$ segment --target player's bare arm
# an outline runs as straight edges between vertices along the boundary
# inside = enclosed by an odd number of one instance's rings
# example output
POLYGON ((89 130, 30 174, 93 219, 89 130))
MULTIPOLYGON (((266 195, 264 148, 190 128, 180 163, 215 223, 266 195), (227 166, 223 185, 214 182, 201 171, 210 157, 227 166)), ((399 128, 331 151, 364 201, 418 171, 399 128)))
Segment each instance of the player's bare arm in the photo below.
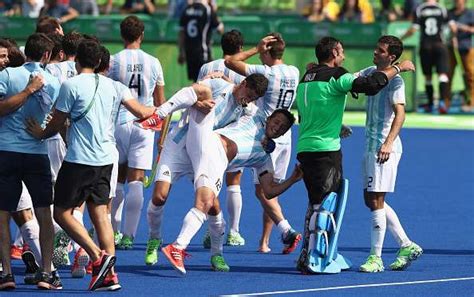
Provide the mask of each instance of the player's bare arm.
POLYGON ((276 197, 280 195, 293 185, 295 183, 302 179, 303 173, 299 164, 296 164, 294 169, 290 177, 281 183, 275 182, 272 173, 267 172, 263 174, 259 177, 260 184, 264 190, 265 196, 268 200, 276 197))
POLYGON ((64 126, 66 121, 69 116, 69 113, 65 113, 56 109, 54 109, 51 120, 43 130, 41 126, 34 118, 27 119, 26 123, 26 128, 27 132, 31 134, 34 137, 38 139, 45 139, 50 137, 54 135, 60 131, 64 126))
POLYGON ((392 123, 390 131, 385 141, 382 145, 378 153, 378 157, 377 162, 381 164, 385 163, 389 158, 392 151, 393 142, 399 134, 405 120, 405 108, 404 104, 393 104, 393 108, 395 115, 394 119, 392 123))
POLYGON ((193 106, 201 112, 206 114, 209 113, 212 109, 214 107, 215 103, 212 97, 212 92, 210 88, 206 86, 199 84, 194 83, 192 87, 195 92, 197 97, 197 101, 196 102, 193 106))
POLYGON ((42 88, 44 84, 44 79, 42 75, 39 74, 31 77, 29 82, 27 86, 21 92, 6 99, 0 101, 0 116, 5 116, 15 111, 23 105, 27 100, 29 96, 42 88))

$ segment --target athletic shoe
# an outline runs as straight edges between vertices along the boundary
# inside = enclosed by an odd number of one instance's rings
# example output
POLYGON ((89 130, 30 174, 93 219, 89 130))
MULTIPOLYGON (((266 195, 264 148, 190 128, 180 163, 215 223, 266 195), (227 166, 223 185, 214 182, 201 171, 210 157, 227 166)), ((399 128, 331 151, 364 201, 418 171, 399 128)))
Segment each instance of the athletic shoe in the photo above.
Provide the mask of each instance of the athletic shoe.
POLYGON ((128 250, 133 249, 133 242, 134 238, 131 236, 125 235, 124 234, 120 242, 117 247, 118 249, 123 250, 128 250))
POLYGON ((54 246, 52 258, 52 261, 55 267, 65 266, 70 265, 69 254, 68 256, 69 251, 69 247, 71 243, 71 240, 64 230, 59 230, 55 235, 54 242, 54 246))
POLYGON ((245 244, 245 239, 241 236, 239 232, 236 232, 230 231, 227 237, 226 245, 233 246, 244 246, 245 244))
POLYGON ((383 272, 384 270, 383 262, 381 258, 381 257, 372 254, 367 258, 366 262, 359 267, 359 271, 364 272, 372 273, 383 272))
POLYGON ((206 249, 210 249, 211 247, 211 241, 210 232, 208 229, 208 232, 207 230, 203 239, 203 242, 202 243, 204 248, 206 249))
POLYGON ((163 121, 155 112, 153 115, 145 119, 138 120, 134 121, 134 124, 139 127, 146 130, 150 129, 156 131, 161 131, 163 121))
POLYGON ((439 114, 446 114, 448 113, 448 109, 445 104, 444 101, 440 100, 439 103, 438 110, 439 114))
POLYGON ((89 256, 82 247, 76 252, 74 259, 74 262, 72 266, 71 273, 72 277, 75 278, 83 278, 86 274, 86 266, 88 265, 89 261, 89 256))
POLYGON ((107 275, 104 280, 95 290, 96 291, 114 291, 119 290, 121 289, 121 285, 119 284, 117 274, 113 274, 111 275, 107 275))
POLYGON ((6 275, 0 275, 0 290, 12 290, 16 288, 16 286, 13 274, 8 274, 6 275))
POLYGON ((37 274, 38 280, 37 286, 39 289, 50 290, 59 290, 63 289, 63 287, 58 273, 56 269, 55 271, 54 271, 50 273, 38 271, 38 276, 37 274))
POLYGON ((14 259, 21 260, 22 253, 23 251, 23 247, 21 246, 11 245, 10 252, 11 259, 14 259))
POLYGON ((158 249, 161 248, 162 243, 162 239, 154 239, 150 238, 147 243, 147 245, 145 257, 145 261, 146 265, 153 265, 157 263, 158 259, 158 249))
POLYGON ((39 267, 36 261, 34 254, 29 250, 25 250, 22 255, 22 259, 26 267, 24 279, 24 283, 29 285, 36 284, 38 283, 39 279, 36 278, 37 273, 39 269, 39 267))
POLYGON ((393 270, 405 270, 409 265, 410 267, 411 262, 415 260, 422 255, 423 251, 423 249, 415 243, 413 241, 410 246, 400 248, 397 254, 397 258, 395 260, 391 265, 390 263, 390 268, 393 270))
POLYGON ((161 249, 163 253, 172 265, 174 269, 184 275, 186 274, 186 271, 184 265, 184 258, 190 257, 188 256, 190 255, 184 251, 186 250, 177 248, 171 244, 164 247, 161 249))
POLYGON ((103 283, 108 273, 114 265, 116 260, 115 256, 107 254, 105 251, 101 251, 100 258, 96 261, 92 263, 93 272, 92 273, 92 277, 91 281, 89 285, 89 290, 93 291, 100 287, 103 283))
POLYGON ((421 104, 423 105, 419 105, 418 108, 422 111, 420 112, 431 113, 433 110, 433 106, 430 104, 421 104))
POLYGON ((86 273, 88 274, 92 274, 93 269, 92 268, 92 262, 90 259, 86 267, 86 273))
POLYGON ((117 231, 115 232, 114 233, 114 243, 116 247, 118 246, 123 236, 123 234, 117 231))
POLYGON ((222 255, 213 255, 211 258, 211 267, 213 271, 226 272, 227 272, 231 269, 230 268, 226 263, 222 255))
POLYGON ((282 241, 284 245, 284 247, 282 251, 283 254, 288 254, 294 251, 302 237, 300 233, 296 232, 294 229, 290 229, 283 238, 283 234, 282 237, 282 241))

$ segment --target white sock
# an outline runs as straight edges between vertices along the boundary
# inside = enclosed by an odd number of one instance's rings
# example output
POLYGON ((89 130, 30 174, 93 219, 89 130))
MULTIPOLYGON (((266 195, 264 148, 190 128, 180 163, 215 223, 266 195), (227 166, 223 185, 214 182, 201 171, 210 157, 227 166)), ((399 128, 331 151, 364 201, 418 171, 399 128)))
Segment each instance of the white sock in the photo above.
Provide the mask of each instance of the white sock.
POLYGON ((386 229, 386 222, 387 222, 385 209, 379 209, 371 212, 372 219, 371 236, 371 254, 375 254, 377 256, 381 257, 383 245, 386 229))
POLYGON ((114 231, 119 232, 121 231, 122 215, 123 208, 124 202, 124 184, 122 183, 117 183, 116 191, 116 195, 112 200, 112 213, 111 211, 112 219, 112 226, 114 231))
POLYGON ((221 211, 217 216, 208 216, 208 225, 210 233, 211 241, 211 255, 222 255, 223 251, 224 236, 226 224, 221 211))
POLYGON ((183 225, 176 241, 175 246, 180 249, 186 249, 194 235, 198 232, 202 225, 206 220, 206 214, 196 208, 192 208, 186 215, 183 221, 183 225))
POLYGON ((240 185, 232 185, 227 187, 226 198, 227 210, 229 215, 229 219, 230 231, 238 233, 239 231, 239 226, 242 207, 242 198, 240 185))
POLYGON ((398 243, 400 247, 405 247, 410 245, 411 243, 402 226, 397 215, 393 209, 385 202, 384 207, 386 214, 387 222, 387 226, 389 230, 395 239, 398 243))
POLYGON ((39 234, 40 230, 39 225, 35 217, 34 219, 30 220, 25 223, 19 228, 21 235, 29 246, 35 257, 38 264, 42 265, 42 260, 40 244, 39 239, 39 234))
POLYGON ((158 108, 156 112, 161 119, 163 119, 169 114, 177 110, 187 108, 191 106, 196 103, 197 99, 197 95, 192 87, 185 87, 180 90, 174 94, 171 98, 161 105, 158 108))
MULTIPOLYGON (((83 213, 79 210, 78 209, 74 209, 73 213, 73 217, 83 226, 84 226, 83 217, 83 213)), ((81 246, 79 244, 74 241, 72 241, 73 247, 76 252, 78 251, 81 246)))
POLYGON ((164 205, 162 206, 157 206, 153 204, 151 200, 150 200, 148 205, 147 212, 147 218, 149 229, 149 238, 152 239, 160 239, 162 238, 161 231, 161 226, 163 218, 164 212, 164 205))
POLYGON ((288 221, 284 219, 285 220, 280 221, 277 226, 278 230, 279 230, 283 237, 286 236, 287 232, 291 229, 291 227, 288 221))
POLYGON ((141 212, 143 205, 144 201, 143 192, 143 183, 140 181, 133 181, 128 183, 128 192, 126 196, 125 212, 124 219, 125 221, 123 230, 123 234, 130 236, 135 237, 139 221, 141 216, 141 212))
POLYGON ((18 246, 16 247, 21 247, 23 244, 23 240, 22 236, 21 231, 18 227, 17 225, 15 235, 15 239, 13 243, 13 245, 18 246))

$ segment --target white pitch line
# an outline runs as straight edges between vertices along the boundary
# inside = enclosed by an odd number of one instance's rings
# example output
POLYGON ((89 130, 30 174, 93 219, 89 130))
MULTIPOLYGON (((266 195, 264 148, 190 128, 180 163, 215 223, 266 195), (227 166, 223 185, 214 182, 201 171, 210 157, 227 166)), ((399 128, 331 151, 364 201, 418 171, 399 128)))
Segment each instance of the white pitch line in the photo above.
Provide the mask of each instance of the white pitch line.
POLYGON ((361 288, 376 287, 395 286, 410 285, 432 283, 448 282, 459 281, 465 281, 474 280, 474 277, 465 277, 463 278, 436 279, 430 280, 426 280, 406 282, 381 283, 377 284, 367 284, 355 285, 341 286, 321 288, 307 289, 296 290, 280 291, 267 292, 255 293, 237 294, 227 295, 219 295, 223 297, 246 296, 253 296, 270 295, 283 294, 302 293, 322 291, 338 290, 347 289, 361 288))

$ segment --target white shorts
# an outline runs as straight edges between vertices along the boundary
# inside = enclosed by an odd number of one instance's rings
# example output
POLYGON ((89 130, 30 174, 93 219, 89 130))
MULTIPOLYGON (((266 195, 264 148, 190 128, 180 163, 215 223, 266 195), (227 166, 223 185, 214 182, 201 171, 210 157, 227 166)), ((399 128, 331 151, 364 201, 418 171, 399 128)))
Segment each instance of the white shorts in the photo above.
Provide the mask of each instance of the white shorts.
POLYGON ((50 164, 53 184, 55 183, 58 173, 64 159, 66 152, 66 146, 61 136, 57 137, 50 138, 46 140, 47 144, 48 156, 50 160, 50 164))
MULTIPOLYGON (((274 181, 280 183, 284 181, 285 179, 291 156, 291 142, 283 144, 279 143, 276 143, 276 148, 271 154, 271 159, 273 164, 274 172, 274 181)), ((254 184, 259 184, 259 178, 255 170, 251 170, 253 171, 253 176, 254 184)))
POLYGON ((153 158, 154 131, 141 129, 133 124, 133 120, 124 124, 117 124, 116 126, 115 135, 119 157, 119 164, 126 164, 130 168, 146 170, 150 170, 152 166, 153 158))
POLYGON ((22 191, 21 195, 16 211, 20 211, 33 208, 33 206, 30 194, 29 194, 28 190, 23 182, 22 183, 22 191))
POLYGON ((377 153, 370 152, 366 152, 364 156, 363 167, 363 187, 369 192, 394 192, 396 180, 398 165, 401 158, 401 153, 391 153, 389 159, 385 163, 381 164, 377 163, 377 153))
POLYGON ((156 174, 155 181, 161 181, 166 182, 171 184, 177 181, 181 176, 188 175, 192 178, 193 170, 191 162, 186 151, 185 144, 185 137, 183 137, 177 144, 173 139, 176 133, 172 133, 177 130, 172 130, 168 135, 165 141, 160 157, 159 161, 157 165, 157 170, 156 174))
POLYGON ((118 174, 118 158, 113 164, 110 181, 110 192, 109 197, 112 198, 116 197, 116 193, 118 174))

